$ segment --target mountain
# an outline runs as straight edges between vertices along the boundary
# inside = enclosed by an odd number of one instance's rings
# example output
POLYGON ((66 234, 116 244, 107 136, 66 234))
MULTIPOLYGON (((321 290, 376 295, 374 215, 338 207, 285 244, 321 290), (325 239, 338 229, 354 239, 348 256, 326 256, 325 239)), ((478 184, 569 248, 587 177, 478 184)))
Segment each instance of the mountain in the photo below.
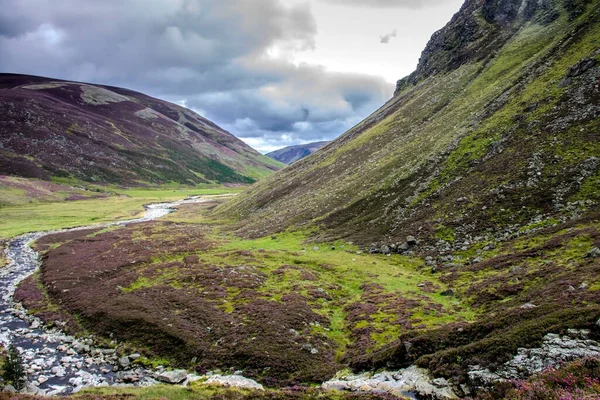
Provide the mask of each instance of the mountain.
POLYGON ((398 82, 396 94, 376 112, 313 156, 299 161, 260 183, 228 205, 220 208, 220 212, 241 219, 243 231, 252 236, 259 236, 295 227, 318 224, 324 237, 349 238, 362 244, 402 242, 409 234, 423 239, 432 238, 442 225, 458 230, 457 237, 480 236, 482 232, 503 232, 540 220, 565 217, 598 201, 598 192, 593 189, 600 178, 598 141, 600 40, 597 1, 468 0, 446 26, 434 35, 423 52, 416 71, 398 82))
POLYGON ((210 121, 183 107, 126 89, 32 76, 9 74, 0 74, 0 160, 0 174, 47 179, 54 177, 70 177, 86 181, 125 184, 137 184, 175 182, 185 184, 212 183, 251 183, 281 168, 280 164, 262 155, 210 121))
MULTIPOLYGON (((121 229, 63 232, 36 242, 43 263, 39 273, 28 278, 15 294, 29 310, 71 328, 123 343, 119 357, 135 352, 150 361, 167 358, 174 367, 194 367, 198 371, 237 371, 268 386, 294 388, 336 378, 326 386, 342 389, 392 391, 411 381, 422 398, 457 398, 451 395, 435 396, 433 392, 450 384, 455 394, 480 399, 528 397, 503 395, 511 384, 522 390, 526 385, 517 381, 560 361, 600 354, 600 189, 600 0, 467 0, 449 24, 431 38, 414 73, 400 81, 393 98, 367 119, 319 151, 266 178, 232 200, 217 199, 182 209, 163 220, 130 225, 121 229), (474 396, 500 378, 504 380, 497 392, 474 396), (413 366, 428 369, 422 376, 396 370, 413 366), (346 369, 373 371, 377 374, 355 375, 346 369), (425 384, 419 376, 441 378, 425 384)), ((571 375, 546 369, 553 392, 538 391, 537 398, 559 398, 563 387, 576 388, 571 375)), ((586 360, 592 375, 599 361, 586 360)))
POLYGON ((266 154, 266 156, 288 165, 308 156, 324 147, 331 142, 328 141, 323 141, 317 142, 293 146, 289 146, 266 154))
MULTIPOLYGON (((347 352, 342 359, 354 370, 398 369, 414 365, 428 369, 434 376, 451 380, 463 396, 498 379, 520 379, 537 370, 530 365, 548 365, 559 341, 572 337, 600 339, 600 0, 467 0, 451 21, 431 38, 414 73, 398 82, 395 95, 376 112, 317 153, 278 172, 213 212, 237 220, 237 232, 247 238, 277 237, 294 231, 316 241, 359 244, 361 248, 348 265, 345 276, 364 271, 371 273, 361 286, 361 302, 344 308, 348 329, 361 339, 360 352, 347 352), (433 305, 424 310, 403 304, 418 325, 400 327, 394 339, 371 351, 363 344, 380 337, 390 324, 407 321, 401 313, 386 314, 390 303, 412 294, 434 293, 429 299, 447 299, 458 308, 449 312, 445 323, 437 326, 430 318, 442 315, 444 308, 433 305), (370 266, 353 267, 351 263, 366 253, 391 255, 376 258, 370 266), (401 285, 420 273, 417 288, 401 285), (462 306, 472 312, 472 316, 458 317, 462 306), (380 268, 389 259, 399 266, 380 268), (375 321, 385 321, 387 325, 376 327, 375 321), (392 270, 395 276, 381 279, 392 270)), ((585 351, 566 360, 592 354, 585 351)), ((484 398, 505 398, 501 393, 484 398)))

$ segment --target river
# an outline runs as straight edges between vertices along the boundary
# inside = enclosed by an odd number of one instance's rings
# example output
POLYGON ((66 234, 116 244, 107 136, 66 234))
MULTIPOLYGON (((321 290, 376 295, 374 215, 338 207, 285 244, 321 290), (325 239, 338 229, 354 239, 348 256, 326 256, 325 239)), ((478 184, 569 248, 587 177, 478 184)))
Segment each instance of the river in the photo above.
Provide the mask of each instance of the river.
POLYGON ((0 343, 6 347, 13 344, 21 351, 28 376, 28 392, 41 395, 58 395, 76 392, 85 387, 96 386, 121 385, 123 380, 132 381, 137 385, 150 385, 156 383, 153 378, 155 372, 139 368, 125 376, 115 372, 118 359, 114 349, 104 349, 95 347, 92 339, 71 337, 56 329, 45 329, 39 320, 26 314, 22 306, 14 301, 13 296, 18 284, 37 270, 40 265, 39 254, 30 247, 33 242, 47 235, 78 230, 124 225, 149 221, 163 217, 175 211, 177 207, 184 204, 199 203, 208 200, 198 197, 191 198, 170 203, 158 203, 145 206, 145 212, 142 217, 128 220, 55 231, 28 233, 14 238, 8 242, 5 252, 9 261, 8 265, 0 270, 0 343))

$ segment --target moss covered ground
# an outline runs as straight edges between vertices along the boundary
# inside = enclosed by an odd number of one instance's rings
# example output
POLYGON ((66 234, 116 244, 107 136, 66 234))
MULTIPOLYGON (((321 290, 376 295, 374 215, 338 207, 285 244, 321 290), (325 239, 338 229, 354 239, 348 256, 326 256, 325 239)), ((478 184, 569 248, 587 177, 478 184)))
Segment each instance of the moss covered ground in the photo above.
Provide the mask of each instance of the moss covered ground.
POLYGON ((149 358, 166 357, 175 365, 194 367, 200 371, 216 368, 243 369, 247 375, 273 385, 319 382, 331 376, 353 356, 376 351, 406 332, 421 331, 453 322, 474 321, 475 313, 458 299, 440 294, 449 287, 426 269, 422 260, 414 257, 366 254, 348 242, 313 243, 309 241, 310 232, 291 232, 255 239, 247 239, 236 235, 228 222, 211 219, 209 213, 216 203, 181 206, 179 211, 159 221, 100 231, 96 230, 54 235, 41 239, 36 246, 45 254, 41 274, 23 283, 15 295, 31 310, 47 320, 61 319, 59 311, 79 315, 82 329, 106 335, 110 332, 149 358), (54 309, 54 304, 61 304, 60 310, 54 309), (83 291, 88 299, 81 301, 83 291))

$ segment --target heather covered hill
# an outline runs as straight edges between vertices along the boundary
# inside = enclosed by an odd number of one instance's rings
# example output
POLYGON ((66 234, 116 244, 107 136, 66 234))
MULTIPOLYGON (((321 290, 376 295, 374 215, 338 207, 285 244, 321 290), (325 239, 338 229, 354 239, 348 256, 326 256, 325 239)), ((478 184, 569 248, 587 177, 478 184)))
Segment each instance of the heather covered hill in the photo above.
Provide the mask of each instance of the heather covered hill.
POLYGON ((255 237, 293 227, 319 225, 332 238, 348 237, 363 243, 393 244, 404 241, 409 233, 422 240, 434 240, 445 232, 457 240, 509 232, 529 224, 579 213, 596 203, 599 172, 598 124, 600 112, 600 22, 598 1, 468 0, 447 26, 435 34, 423 53, 417 71, 399 82, 395 96, 372 115, 318 153, 291 166, 257 185, 234 201, 220 208, 220 213, 241 219, 244 232, 255 237))
POLYGON ((323 141, 319 142, 315 142, 301 145, 291 146, 286 147, 266 154, 267 156, 285 164, 291 164, 303 158, 308 156, 324 147, 331 142, 328 141, 323 141))
POLYGON ((175 182, 183 184, 214 183, 251 183, 281 168, 280 164, 260 154, 234 136, 188 109, 126 89, 13 74, 0 74, 0 174, 47 179, 54 177, 69 177, 91 182, 134 184, 175 182))

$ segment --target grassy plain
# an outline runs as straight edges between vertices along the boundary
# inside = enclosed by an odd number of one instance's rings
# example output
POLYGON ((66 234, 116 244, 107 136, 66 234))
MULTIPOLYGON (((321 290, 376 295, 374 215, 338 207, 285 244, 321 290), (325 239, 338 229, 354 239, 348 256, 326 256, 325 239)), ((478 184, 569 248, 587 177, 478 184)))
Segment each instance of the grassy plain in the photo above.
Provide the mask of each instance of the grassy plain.
POLYGON ((4 177, 0 182, 0 239, 7 239, 28 232, 52 230, 134 218, 143 214, 143 204, 173 201, 196 195, 214 195, 240 192, 243 187, 206 187, 166 186, 155 188, 123 188, 107 186, 97 186, 84 188, 53 184, 43 181, 4 177), (50 185, 54 185, 52 190, 46 189, 50 185), (18 182, 19 186, 11 185, 11 183, 18 182))

